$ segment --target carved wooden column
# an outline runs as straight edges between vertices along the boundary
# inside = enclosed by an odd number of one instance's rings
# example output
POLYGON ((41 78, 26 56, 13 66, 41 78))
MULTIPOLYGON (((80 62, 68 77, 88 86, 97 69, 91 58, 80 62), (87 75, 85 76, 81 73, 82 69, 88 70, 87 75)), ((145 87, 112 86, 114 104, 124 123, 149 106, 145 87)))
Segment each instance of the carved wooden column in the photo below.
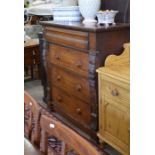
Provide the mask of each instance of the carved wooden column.
POLYGON ((98 129, 98 121, 95 120, 98 120, 98 93, 97 88, 98 84, 97 77, 96 69, 100 66, 104 65, 104 58, 103 53, 97 52, 99 51, 94 51, 90 50, 89 53, 89 82, 91 98, 90 100, 91 104, 91 125, 90 125, 93 130, 97 131, 98 129))
POLYGON ((49 80, 46 79, 48 79, 48 75, 47 70, 48 70, 46 58, 47 58, 48 52, 47 54, 48 50, 47 51, 48 47, 48 41, 47 43, 43 37, 43 33, 41 32, 38 34, 39 38, 40 52, 41 68, 41 80, 43 87, 44 96, 43 97, 43 101, 46 103, 50 102, 50 92, 49 83, 48 85, 49 80))

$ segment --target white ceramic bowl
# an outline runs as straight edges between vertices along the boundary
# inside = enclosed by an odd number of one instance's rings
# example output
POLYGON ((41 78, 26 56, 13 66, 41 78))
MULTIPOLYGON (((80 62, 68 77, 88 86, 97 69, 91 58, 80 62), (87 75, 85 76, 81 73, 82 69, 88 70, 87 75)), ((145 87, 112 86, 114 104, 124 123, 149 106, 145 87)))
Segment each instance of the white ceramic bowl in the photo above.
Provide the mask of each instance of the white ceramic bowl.
POLYGON ((66 7, 57 7, 52 9, 53 13, 53 17, 54 21, 70 21, 75 22, 73 21, 78 22, 81 20, 81 15, 79 9, 79 7, 77 6, 70 6, 66 7))
POLYGON ((115 24, 115 21, 114 21, 116 14, 120 11, 113 10, 109 10, 111 11, 107 10, 105 11, 100 11, 97 13, 98 23, 99 24, 107 24, 105 25, 111 24, 115 24))

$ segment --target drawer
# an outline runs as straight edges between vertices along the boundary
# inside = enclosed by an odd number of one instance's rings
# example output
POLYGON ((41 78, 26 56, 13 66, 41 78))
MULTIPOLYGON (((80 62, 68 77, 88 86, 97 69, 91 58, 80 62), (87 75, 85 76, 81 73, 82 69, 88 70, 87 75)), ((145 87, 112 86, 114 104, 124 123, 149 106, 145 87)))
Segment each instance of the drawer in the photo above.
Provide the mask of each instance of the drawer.
POLYGON ((71 72, 66 70, 66 71, 58 67, 56 67, 52 65, 50 71, 51 69, 51 76, 50 76, 52 83, 52 85, 56 85, 58 87, 62 89, 68 93, 76 97, 77 97, 82 100, 89 103, 90 99, 90 95, 89 86, 87 79, 79 76, 71 72))
POLYGON ((129 107, 130 101, 130 92, 129 90, 119 86, 119 85, 103 80, 101 82, 101 92, 102 94, 100 95, 104 95, 106 99, 107 98, 109 101, 113 101, 114 103, 118 103, 123 105, 129 107))
POLYGON ((67 46, 72 47, 84 49, 88 49, 88 33, 86 32, 82 32, 78 31, 70 30, 59 28, 49 27, 45 27, 44 32, 44 37, 47 41, 58 44, 67 46))
POLYGON ((67 94, 63 91, 62 91, 57 88, 53 86, 52 89, 52 100, 57 104, 56 108, 57 107, 61 108, 62 112, 63 110, 65 114, 72 118, 72 119, 84 124, 89 124, 90 122, 90 106, 84 102, 81 102, 83 101, 76 99, 78 98, 75 98, 69 94, 67 94))
POLYGON ((51 63, 63 66, 73 71, 77 70, 75 71, 79 73, 82 75, 87 76, 88 76, 88 55, 87 53, 79 52, 78 50, 74 50, 69 48, 67 48, 60 46, 55 45, 51 45, 50 44, 49 49, 50 60, 49 60, 51 63))

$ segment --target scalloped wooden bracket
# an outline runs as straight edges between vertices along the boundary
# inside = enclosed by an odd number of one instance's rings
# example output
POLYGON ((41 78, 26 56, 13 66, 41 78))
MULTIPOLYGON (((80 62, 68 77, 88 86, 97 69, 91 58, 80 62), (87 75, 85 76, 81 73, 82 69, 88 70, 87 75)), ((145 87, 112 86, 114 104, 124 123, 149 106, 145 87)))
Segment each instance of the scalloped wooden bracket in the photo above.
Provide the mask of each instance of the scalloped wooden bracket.
POLYGON ((105 66, 110 66, 118 64, 118 61, 120 65, 121 64, 125 62, 130 62, 130 43, 126 43, 123 45, 124 49, 123 53, 119 56, 114 55, 114 54, 107 57, 107 58, 105 62, 105 66))

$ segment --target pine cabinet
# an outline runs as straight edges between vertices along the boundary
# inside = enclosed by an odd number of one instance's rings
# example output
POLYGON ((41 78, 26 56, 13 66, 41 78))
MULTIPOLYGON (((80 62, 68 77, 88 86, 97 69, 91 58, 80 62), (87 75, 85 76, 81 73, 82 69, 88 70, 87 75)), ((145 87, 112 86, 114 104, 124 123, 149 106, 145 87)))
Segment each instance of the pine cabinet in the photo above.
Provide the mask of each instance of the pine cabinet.
POLYGON ((106 59, 105 66, 98 69, 97 71, 99 75, 99 129, 98 136, 100 140, 100 142, 105 142, 111 145, 112 146, 124 155, 129 155, 130 137, 130 81, 129 77, 130 71, 129 48, 129 44, 124 44, 125 50, 122 55, 118 56, 110 56, 106 59))

